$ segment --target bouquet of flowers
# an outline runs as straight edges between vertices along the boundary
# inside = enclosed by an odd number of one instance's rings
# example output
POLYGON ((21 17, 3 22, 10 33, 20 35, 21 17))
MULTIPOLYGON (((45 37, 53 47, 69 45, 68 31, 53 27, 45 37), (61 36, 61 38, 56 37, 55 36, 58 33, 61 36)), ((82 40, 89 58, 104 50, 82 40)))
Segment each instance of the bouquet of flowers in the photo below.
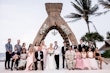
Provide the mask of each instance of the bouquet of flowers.
POLYGON ((48 53, 50 56, 54 54, 54 50, 53 52, 50 52, 48 53))

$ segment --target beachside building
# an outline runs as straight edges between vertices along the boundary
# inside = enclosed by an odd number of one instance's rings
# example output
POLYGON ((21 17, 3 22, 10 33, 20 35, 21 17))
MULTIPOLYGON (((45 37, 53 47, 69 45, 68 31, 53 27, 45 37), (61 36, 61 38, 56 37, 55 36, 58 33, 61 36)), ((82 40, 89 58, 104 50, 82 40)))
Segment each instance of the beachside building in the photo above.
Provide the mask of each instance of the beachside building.
POLYGON ((99 51, 103 51, 110 50, 110 40, 105 40, 105 44, 99 49, 99 51))

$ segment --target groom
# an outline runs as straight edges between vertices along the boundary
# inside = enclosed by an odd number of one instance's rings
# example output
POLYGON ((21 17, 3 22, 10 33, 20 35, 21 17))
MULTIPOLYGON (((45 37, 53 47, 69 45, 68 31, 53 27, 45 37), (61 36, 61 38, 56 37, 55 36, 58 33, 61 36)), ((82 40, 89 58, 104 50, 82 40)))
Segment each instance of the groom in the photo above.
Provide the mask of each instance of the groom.
POLYGON ((34 65, 35 63, 35 70, 39 69, 38 68, 38 62, 42 63, 41 64, 42 70, 44 70, 43 61, 43 51, 41 51, 41 47, 39 45, 38 49, 39 50, 35 52, 36 63, 35 61, 34 65))
POLYGON ((54 56, 56 64, 56 69, 59 69, 59 47, 57 43, 57 41, 55 41, 54 44, 55 44, 54 49, 55 56, 54 56))

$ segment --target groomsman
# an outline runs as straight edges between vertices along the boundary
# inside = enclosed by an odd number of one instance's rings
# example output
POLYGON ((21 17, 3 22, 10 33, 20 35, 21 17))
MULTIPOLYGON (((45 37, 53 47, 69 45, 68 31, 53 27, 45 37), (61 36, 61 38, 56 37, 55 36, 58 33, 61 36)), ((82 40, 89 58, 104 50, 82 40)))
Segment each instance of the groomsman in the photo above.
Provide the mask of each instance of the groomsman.
POLYGON ((17 52, 21 53, 22 48, 20 44, 20 40, 17 40, 17 44, 13 47, 17 49, 17 52))
POLYGON ((90 47, 93 52, 95 51, 95 47, 92 41, 90 41, 88 42, 87 51, 90 47))
POLYGON ((67 64, 67 68, 70 70, 74 69, 74 61, 75 55, 75 51, 73 51, 71 46, 69 46, 69 50, 67 52, 66 50, 65 56, 67 64))
POLYGON ((12 50, 13 49, 12 46, 11 41, 11 37, 10 39, 9 37, 8 42, 9 43, 5 44, 6 52, 6 56, 5 65, 5 69, 9 69, 10 67, 10 61, 12 50), (8 66, 7 68, 7 64, 8 62, 8 66))
POLYGON ((54 44, 55 44, 54 49, 55 56, 54 56, 56 64, 56 69, 59 69, 59 47, 57 43, 57 41, 55 41, 54 44))
POLYGON ((38 52, 37 50, 35 53, 36 62, 34 62, 35 66, 35 70, 39 69, 38 68, 38 62, 42 63, 41 64, 42 70, 44 70, 44 68, 43 64, 44 66, 43 61, 43 50, 42 52, 40 45, 38 48, 38 52))
POLYGON ((85 47, 85 46, 82 39, 80 41, 80 45, 79 43, 78 48, 79 52, 81 52, 83 47, 84 49, 85 47))
POLYGON ((62 59, 63 63, 62 61, 63 65, 62 67, 64 68, 65 66, 65 52, 69 49, 67 47, 67 43, 64 41, 63 43, 64 45, 61 50, 62 54, 62 59))
POLYGON ((15 61, 15 65, 14 65, 17 70, 18 70, 18 65, 20 57, 20 54, 17 50, 17 48, 14 48, 14 50, 11 55, 12 57, 11 66, 11 70, 13 70, 13 65, 15 61))
POLYGON ((72 46, 71 44, 72 50, 78 49, 77 48, 77 44, 76 46, 73 40, 72 42, 72 46))

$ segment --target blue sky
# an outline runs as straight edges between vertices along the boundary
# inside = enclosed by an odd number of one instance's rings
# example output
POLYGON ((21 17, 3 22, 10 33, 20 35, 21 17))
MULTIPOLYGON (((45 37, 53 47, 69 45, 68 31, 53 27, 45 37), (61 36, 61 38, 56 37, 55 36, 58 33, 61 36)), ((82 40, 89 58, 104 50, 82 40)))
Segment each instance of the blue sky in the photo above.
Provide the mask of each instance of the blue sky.
MULTIPOLYGON (((5 43, 7 43, 7 38, 12 38, 12 42, 13 46, 16 44, 16 40, 19 39, 21 40, 21 45, 24 42, 26 42, 28 48, 28 44, 33 42, 34 39, 39 29, 43 23, 44 21, 48 16, 45 9, 45 3, 52 2, 52 3, 56 2, 60 2, 63 3, 63 8, 61 14, 65 21, 68 21, 69 19, 63 17, 65 16, 72 12, 76 12, 72 6, 70 2, 73 1, 74 3, 74 0, 0 0, 0 52, 5 52, 5 48, 4 47, 5 43)), ((95 25, 99 33, 106 38, 106 32, 109 31, 110 31, 110 12, 107 13, 107 14, 96 17, 91 17, 90 19, 95 25)), ((87 27, 85 22, 83 19, 72 23, 68 23, 68 24, 74 33, 79 43, 80 38, 87 32, 87 27)), ((54 39, 55 41, 56 39, 61 47, 62 45, 63 40, 59 34, 58 34, 55 36, 52 35, 53 30, 51 31, 50 31, 45 40, 45 41, 48 46, 50 42, 54 43, 54 39)), ((92 24, 90 24, 90 29, 93 33, 95 30, 92 24)), ((97 0, 92 0, 92 5, 97 4, 97 0)), ((104 11, 103 7, 100 5, 99 11, 104 11)), ((97 43, 99 47, 103 45, 103 43, 97 43)))

